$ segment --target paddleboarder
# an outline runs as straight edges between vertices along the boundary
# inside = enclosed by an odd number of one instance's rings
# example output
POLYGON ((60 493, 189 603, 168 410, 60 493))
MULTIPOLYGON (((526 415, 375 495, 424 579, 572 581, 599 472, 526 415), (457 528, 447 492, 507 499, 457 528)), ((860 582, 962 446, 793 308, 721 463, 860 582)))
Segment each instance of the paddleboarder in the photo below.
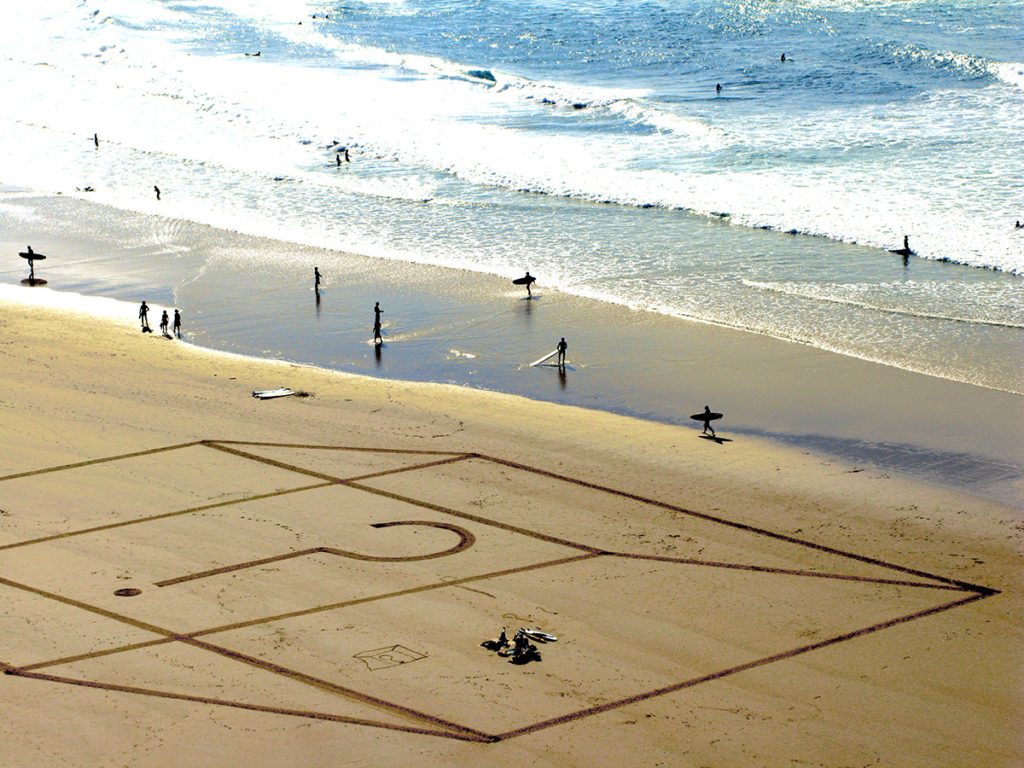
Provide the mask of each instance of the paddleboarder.
POLYGON ((139 316, 142 332, 152 332, 148 322, 148 314, 149 308, 145 300, 143 300, 139 310, 139 316))
POLYGON ((179 339, 181 339, 181 318, 179 310, 175 309, 174 311, 173 326, 172 325, 174 335, 179 339))
POLYGON ((567 348, 567 343, 564 337, 562 337, 556 348, 557 352, 557 363, 558 367, 564 369, 566 352, 567 348))
POLYGON ((711 421, 713 417, 709 406, 706 405, 704 410, 703 429, 703 434, 707 434, 710 430, 711 437, 715 437, 715 431, 711 425, 711 421))

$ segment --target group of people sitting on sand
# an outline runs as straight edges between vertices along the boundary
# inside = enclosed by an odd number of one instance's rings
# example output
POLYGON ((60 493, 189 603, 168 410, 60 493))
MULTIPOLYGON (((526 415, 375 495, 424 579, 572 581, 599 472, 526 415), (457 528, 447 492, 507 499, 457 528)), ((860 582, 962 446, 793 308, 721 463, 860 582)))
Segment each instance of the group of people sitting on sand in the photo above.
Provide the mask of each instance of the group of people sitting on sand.
POLYGON ((507 637, 506 627, 502 627, 501 632, 497 639, 484 641, 481 646, 496 652, 501 656, 510 658, 510 663, 517 664, 524 664, 534 661, 541 661, 541 655, 536 645, 531 642, 526 630, 521 628, 514 636, 511 645, 507 637))

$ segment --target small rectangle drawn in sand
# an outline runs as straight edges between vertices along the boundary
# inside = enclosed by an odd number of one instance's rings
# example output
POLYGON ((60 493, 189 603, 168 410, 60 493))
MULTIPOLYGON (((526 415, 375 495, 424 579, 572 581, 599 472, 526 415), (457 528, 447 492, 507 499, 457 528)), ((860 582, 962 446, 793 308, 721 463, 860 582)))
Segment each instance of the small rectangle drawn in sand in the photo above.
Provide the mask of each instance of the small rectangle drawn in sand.
POLYGON ((367 666, 370 671, 374 671, 392 667, 426 658, 426 654, 417 652, 400 645, 394 645, 354 654, 354 658, 361 659, 367 666))

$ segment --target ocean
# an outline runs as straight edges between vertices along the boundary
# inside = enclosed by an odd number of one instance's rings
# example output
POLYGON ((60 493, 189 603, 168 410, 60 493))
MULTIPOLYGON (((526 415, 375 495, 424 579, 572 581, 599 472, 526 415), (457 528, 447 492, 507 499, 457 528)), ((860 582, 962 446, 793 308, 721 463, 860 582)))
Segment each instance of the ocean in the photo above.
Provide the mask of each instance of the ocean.
MULTIPOLYGON (((530 270, 540 287, 650 313, 726 326, 921 373, 1007 392, 1024 393, 1024 228, 1024 90, 1024 1, 853 0, 828 2, 586 0, 563 5, 544 0, 296 3, 277 0, 83 0, 42 0, 0 9, 0 213, 24 215, 12 202, 25 194, 60 193, 120 209, 381 259, 383 273, 409 262, 512 278, 530 270), (913 256, 895 254, 907 236, 913 256)), ((282 324, 271 299, 234 324, 208 310, 217 297, 194 292, 196 270, 246 275, 251 282, 295 268, 308 280, 312 264, 267 263, 265 253, 188 266, 169 277, 171 296, 206 345, 346 368, 336 355, 273 333, 282 324)), ((469 372, 440 379, 501 389, 501 376, 475 380, 469 372)), ((111 281, 77 287, 133 298, 111 281)), ((345 261, 317 265, 335 280, 345 261)))

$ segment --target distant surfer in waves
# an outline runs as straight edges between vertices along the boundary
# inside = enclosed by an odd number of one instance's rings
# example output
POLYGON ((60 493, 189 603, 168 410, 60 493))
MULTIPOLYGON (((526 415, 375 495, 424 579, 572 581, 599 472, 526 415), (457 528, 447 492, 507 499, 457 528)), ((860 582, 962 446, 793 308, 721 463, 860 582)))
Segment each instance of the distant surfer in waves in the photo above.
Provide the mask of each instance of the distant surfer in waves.
POLYGON ((780 58, 780 62, 784 63, 787 61, 786 54, 784 53, 782 53, 780 58))
POLYGON ((96 149, 100 148, 99 147, 98 134, 94 132, 93 141, 96 149))
POLYGON ((557 352, 557 364, 560 369, 564 369, 565 365, 565 360, 567 347, 567 343, 564 337, 562 337, 556 348, 557 352))
POLYGON ((156 195, 156 199, 159 201, 161 198, 161 192, 158 186, 154 185, 153 189, 154 189, 156 195))
POLYGON ((716 93, 721 93, 722 89, 722 85, 719 83, 717 84, 716 85, 716 93))

